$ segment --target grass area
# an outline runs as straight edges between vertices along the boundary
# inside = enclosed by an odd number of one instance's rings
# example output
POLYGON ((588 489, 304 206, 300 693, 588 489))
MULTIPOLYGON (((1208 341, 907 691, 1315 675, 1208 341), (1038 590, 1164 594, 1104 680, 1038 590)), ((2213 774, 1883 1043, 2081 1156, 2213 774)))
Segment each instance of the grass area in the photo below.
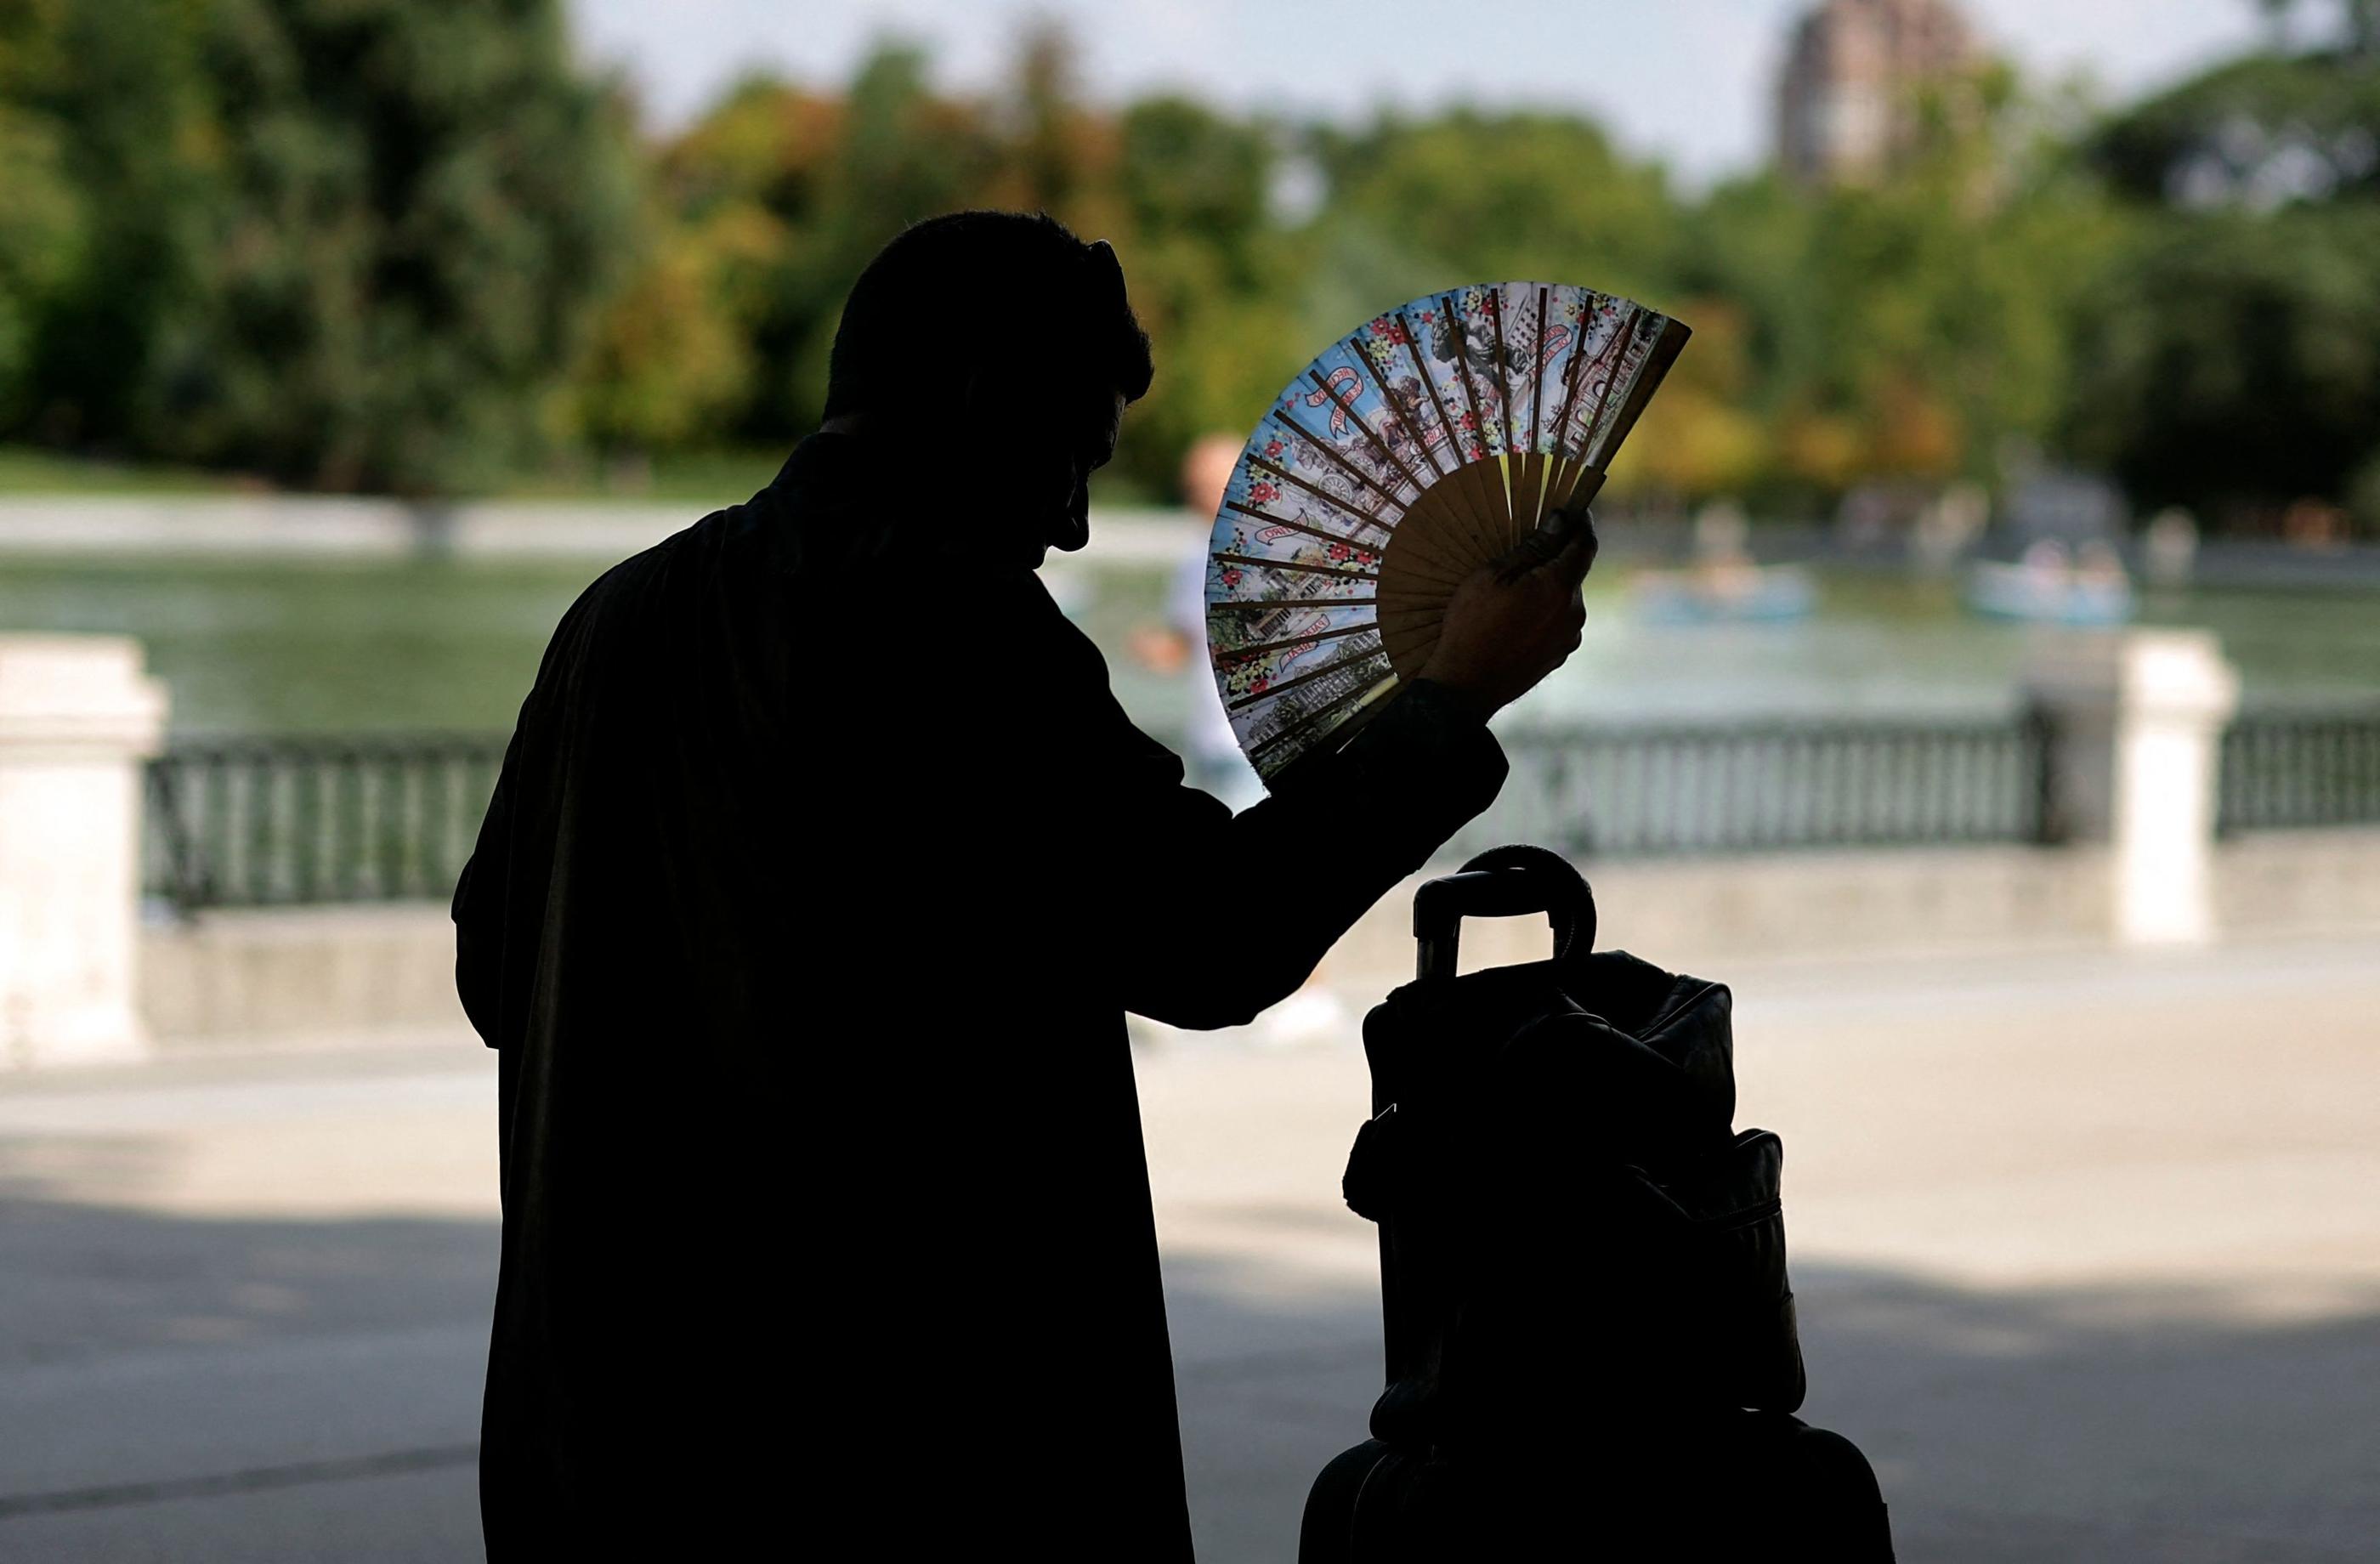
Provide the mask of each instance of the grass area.
MULTIPOLYGON (((639 463, 586 464, 547 472, 521 474, 473 498, 722 505, 747 499, 771 480, 792 446, 784 448, 673 455, 639 463)), ((0 496, 273 492, 275 487, 252 476, 159 464, 118 462, 61 454, 30 446, 0 444, 0 496)), ((1104 473, 1094 479, 1095 503, 1111 506, 1170 503, 1170 496, 1153 495, 1104 473)))
POLYGON ((639 503, 697 503, 711 507, 742 502, 769 483, 784 461, 787 450, 750 450, 673 455, 646 461, 577 465, 569 469, 523 475, 499 486, 485 498, 639 503))
MULTIPOLYGON (((723 503, 743 500, 769 482, 785 458, 783 451, 747 451, 676 455, 644 464, 585 465, 581 469, 526 474, 496 485, 478 498, 723 503)), ((168 493, 270 493, 277 487, 253 476, 162 464, 111 461, 18 445, 0 445, 0 496, 55 495, 144 495, 168 493)))
POLYGON ((62 455, 31 447, 0 445, 0 494, 141 494, 180 492, 235 492, 263 488, 257 480, 242 476, 160 464, 130 463, 62 455))

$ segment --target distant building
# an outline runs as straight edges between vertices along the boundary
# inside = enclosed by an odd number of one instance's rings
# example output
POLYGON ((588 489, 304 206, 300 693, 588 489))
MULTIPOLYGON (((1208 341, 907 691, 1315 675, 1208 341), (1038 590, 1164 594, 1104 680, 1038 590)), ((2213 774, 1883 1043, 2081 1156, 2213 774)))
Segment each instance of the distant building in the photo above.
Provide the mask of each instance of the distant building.
POLYGON ((1921 82, 1967 67, 1977 56, 1975 35, 1950 0, 1820 0, 1795 27, 1779 91, 1778 149, 1779 164, 1791 178, 1807 185, 1864 181, 1887 168, 1913 138, 1913 91, 1921 82))

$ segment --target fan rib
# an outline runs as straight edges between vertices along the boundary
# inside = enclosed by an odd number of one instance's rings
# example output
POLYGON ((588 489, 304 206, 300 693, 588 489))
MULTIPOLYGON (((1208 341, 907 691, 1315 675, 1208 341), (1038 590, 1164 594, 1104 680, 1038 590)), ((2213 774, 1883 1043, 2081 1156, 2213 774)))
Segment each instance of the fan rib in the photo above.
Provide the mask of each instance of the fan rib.
MULTIPOLYGON (((1427 440, 1421 428, 1414 421, 1393 392, 1389 380, 1390 371, 1383 359, 1393 357, 1392 343, 1380 358, 1373 359, 1375 374, 1379 382, 1383 401, 1430 467, 1433 485, 1445 470, 1437 452, 1427 440)), ((1404 323, 1401 310, 1397 318, 1397 329, 1403 334, 1408 350, 1412 347, 1411 331, 1404 323)))
POLYGON ((1348 606, 1377 606, 1377 599, 1373 597, 1350 596, 1309 599, 1285 598, 1213 600, 1207 604, 1209 613, 1218 612, 1248 613, 1280 612, 1305 606, 1318 608, 1333 608, 1348 606))
MULTIPOLYGON (((1306 479, 1259 457, 1250 456, 1248 460, 1251 466, 1263 469, 1303 490, 1353 517, 1358 524, 1378 527, 1385 533, 1392 532, 1394 524, 1360 509, 1306 479)), ((1400 503, 1398 506, 1400 518, 1406 508, 1400 503)))
POLYGON ((1563 379, 1563 396, 1554 432, 1554 464, 1552 491, 1565 501, 1570 492, 1569 473, 1571 460, 1564 443, 1583 370, 1589 359, 1588 349, 1597 294, 1582 289, 1578 337, 1563 379))
POLYGON ((1625 324, 1615 328, 1612 340, 1606 349, 1609 364, 1599 366, 1604 369, 1604 382, 1594 409, 1581 429, 1578 459, 1583 465, 1588 465, 1589 453, 1594 449, 1596 432, 1601 425, 1625 365, 1627 344, 1633 334, 1643 313, 1642 306, 1632 305, 1625 324))
MULTIPOLYGON (((1443 297, 1441 303, 1455 336, 1455 367, 1457 378, 1463 390, 1473 425, 1472 435, 1478 444, 1478 455, 1470 459, 1469 465, 1483 466, 1491 458, 1487 446, 1487 422, 1478 401, 1478 393, 1470 361, 1467 321, 1455 309, 1452 295, 1443 297)), ((1489 556, 1500 551, 1501 526, 1491 510, 1478 513, 1475 518, 1481 529, 1475 542, 1482 553, 1489 556)))
MULTIPOLYGON (((1247 748, 1247 753, 1253 763, 1257 756, 1303 733, 1318 721, 1352 702, 1360 702, 1372 695, 1378 686, 1373 685, 1349 691, 1303 713, 1294 721, 1286 724, 1247 748)), ((1285 686, 1274 686, 1265 693, 1269 697, 1285 686)))
POLYGON ((1408 506, 1395 493, 1345 457, 1328 443, 1318 439, 1299 423, 1292 414, 1284 410, 1275 415, 1293 430, 1360 483, 1378 493, 1390 503, 1396 505, 1401 515, 1408 506))
POLYGON ((1226 703, 1228 709, 1237 711, 1263 702, 1286 692, 1375 661, 1382 664, 1384 672, 1388 672, 1385 656, 1378 647, 1371 647, 1270 685, 1265 689, 1235 697, 1226 703))
MULTIPOLYGON (((1456 570, 1458 575, 1467 573, 1477 561, 1451 553, 1427 528, 1419 528, 1417 513, 1423 508, 1418 495, 1414 508, 1408 510, 1402 525, 1390 537, 1402 539, 1404 552, 1416 557, 1456 570)), ((1441 473, 1433 460, 1430 469, 1433 481, 1422 493, 1433 492, 1451 481, 1441 473)), ((1446 490, 1448 496, 1459 498, 1462 491, 1458 486, 1446 490)), ((1419 436, 1407 422, 1408 432, 1419 436)))
POLYGON ((1537 309, 1535 349, 1533 353, 1533 387, 1530 448, 1533 455, 1538 453, 1542 437, 1543 373, 1545 366, 1544 346, 1548 298, 1548 290, 1541 285, 1537 290, 1537 309))
POLYGON ((1348 417, 1350 422, 1359 430, 1386 463, 1396 470, 1418 495, 1429 487, 1399 460, 1354 406, 1353 398, 1347 398, 1330 388, 1318 371, 1308 371, 1319 390, 1323 390, 1348 417))
POLYGON ((1226 500, 1224 509, 1327 541, 1341 543, 1367 553, 1378 554, 1382 552, 1382 544, 1366 541, 1351 536, 1322 529, 1304 521, 1276 515, 1241 502, 1226 500))
POLYGON ((1536 449, 1541 418, 1545 297, 1543 287, 1538 287, 1536 328, 1531 353, 1530 388, 1532 393, 1530 434, 1526 449, 1518 458, 1512 479, 1516 528, 1524 533, 1535 527, 1540 516, 1545 471, 1543 459, 1536 449))
MULTIPOLYGON (((1386 552, 1381 545, 1366 542, 1322 530, 1248 506, 1237 501, 1226 501, 1226 509, 1324 540, 1342 543, 1376 558, 1383 557, 1386 552)), ((1458 574, 1444 576, 1426 571, 1415 572, 1426 579, 1454 585, 1470 566, 1437 552, 1414 557, 1458 574)), ((1224 554, 1215 553, 1212 558, 1225 558, 1224 554)))
POLYGON ((1218 552, 1209 557, 1216 562, 1269 569, 1350 579, 1370 581, 1377 580, 1377 572, 1305 564, 1292 561, 1270 559, 1218 552))
POLYGON ((1570 487, 1563 495, 1565 502, 1592 466, 1587 459, 1594 443, 1595 430, 1601 421, 1625 361, 1626 344, 1633 335, 1643 308, 1633 304, 1624 327, 1615 326, 1611 342, 1598 358, 1597 366, 1603 369, 1604 382, 1595 407, 1582 429, 1576 460, 1578 470, 1570 477, 1570 487), (1611 360, 1607 367, 1601 362, 1607 356, 1611 360))
POLYGON ((1506 512, 1503 540, 1506 546, 1517 541, 1518 506, 1516 435, 1508 349, 1501 307, 1502 285, 1488 285, 1483 292, 1494 335, 1494 360, 1498 391, 1501 400, 1502 442, 1506 462, 1506 512))
MULTIPOLYGON (((1451 478, 1460 473, 1466 463, 1459 427, 1448 410, 1435 381, 1420 355, 1417 337, 1402 307, 1396 313, 1415 373, 1437 411, 1442 444, 1446 449, 1450 464, 1445 474, 1451 478)), ((1458 518, 1467 526, 1474 541, 1486 532, 1482 519, 1473 512, 1467 490, 1459 487, 1450 491, 1458 518)))
POLYGON ((1603 447, 1606 468, 1658 388, 1691 333, 1674 319, 1665 319, 1658 336, 1645 352, 1627 395, 1606 432, 1603 447))
MULTIPOLYGON (((1431 553, 1429 558, 1414 553, 1414 560, 1420 560, 1425 564, 1435 564, 1439 569, 1414 569, 1404 566, 1409 576, 1415 576, 1451 592, 1468 572, 1468 566, 1431 553), (1439 574, 1439 571, 1454 571, 1454 574, 1439 574)), ((1245 564, 1249 562, 1275 566, 1279 569, 1301 569, 1316 572, 1324 567, 1318 564, 1301 564, 1293 560, 1270 560, 1258 554, 1206 554, 1211 560, 1227 560, 1234 564, 1245 564)), ((1364 542, 1354 547, 1377 558, 1383 557, 1383 551, 1364 542)), ((1355 566, 1328 566, 1328 569, 1365 569, 1360 564, 1355 566)), ((1377 574, 1366 574, 1363 581, 1373 581, 1377 574)), ((1318 538, 1328 538, 1331 533, 1310 533, 1318 538)), ((1300 526, 1293 531, 1312 531, 1300 526)), ((1338 543, 1338 538, 1333 538, 1333 543, 1338 543)))
MULTIPOLYGON (((1463 391, 1470 422, 1468 442, 1459 422, 1450 429, 1459 460, 1467 467, 1485 459, 1484 432, 1475 388, 1471 382, 1467 359, 1467 329, 1455 309, 1452 295, 1443 295, 1439 298, 1439 311, 1452 340, 1452 364, 1455 377, 1463 391), (1479 453, 1475 455, 1471 443, 1479 442, 1479 453)), ((1473 529, 1472 542, 1474 549, 1484 554, 1495 552, 1488 545, 1491 517, 1468 503, 1463 510, 1473 529)), ((1467 503, 1471 498, 1467 487, 1463 492, 1467 503)))
MULTIPOLYGON (((1366 623, 1238 647, 1217 649, 1212 654, 1215 661, 1244 661, 1269 651, 1369 632, 1378 632, 1378 623, 1366 623)), ((1313 606, 1322 606, 1318 600, 1313 606)))
MULTIPOLYGON (((1395 396, 1388 382, 1387 371, 1375 363, 1374 368, 1383 404, 1420 454, 1427 458, 1432 479, 1428 485, 1415 479, 1417 491, 1425 491, 1445 475, 1419 429, 1413 423, 1395 396)), ((1408 478, 1415 478, 1408 468, 1408 478)))
POLYGON ((1446 407, 1433 378, 1420 356, 1416 336, 1401 308, 1397 313, 1398 321, 1404 333, 1405 345, 1420 382, 1438 413, 1443 443, 1448 447, 1453 465, 1448 471, 1457 470, 1464 464, 1460 441, 1460 431, 1446 407))

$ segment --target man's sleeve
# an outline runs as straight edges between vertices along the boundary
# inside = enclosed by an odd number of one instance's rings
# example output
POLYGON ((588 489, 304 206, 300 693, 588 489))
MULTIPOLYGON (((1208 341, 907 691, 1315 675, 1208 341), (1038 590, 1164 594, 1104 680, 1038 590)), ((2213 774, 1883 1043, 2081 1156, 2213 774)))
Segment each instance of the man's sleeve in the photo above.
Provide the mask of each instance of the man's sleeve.
POLYGON ((488 1048, 500 1047, 498 1025, 501 952, 504 934, 504 890, 509 866, 516 764, 520 743, 517 729, 510 742, 472 853, 461 871, 450 908, 456 937, 455 979, 458 997, 468 1020, 488 1048))
POLYGON ((1104 661, 1077 631, 1074 674, 1097 686, 1071 691, 1095 713, 1084 730, 1099 753, 1086 757, 1101 789, 1096 843, 1084 860, 1113 991, 1125 1009, 1175 1025, 1204 1028, 1243 1024, 1303 984, 1327 950, 1380 896, 1422 866, 1438 847, 1492 802, 1508 770, 1502 751, 1486 727, 1439 685, 1412 681, 1345 747, 1305 771, 1294 786, 1234 815, 1221 801, 1184 784, 1182 761, 1131 724, 1107 689, 1104 661))

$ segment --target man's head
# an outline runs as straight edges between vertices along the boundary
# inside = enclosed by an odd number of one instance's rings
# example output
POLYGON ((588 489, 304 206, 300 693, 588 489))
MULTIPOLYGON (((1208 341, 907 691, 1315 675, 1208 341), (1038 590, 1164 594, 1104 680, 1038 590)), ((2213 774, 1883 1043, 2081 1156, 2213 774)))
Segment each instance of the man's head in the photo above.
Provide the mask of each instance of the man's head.
POLYGON ((917 447, 920 472, 946 486, 953 526, 993 527, 1060 549, 1078 549, 1087 538, 1087 475, 1112 455, 1123 406, 1146 393, 1151 374, 1148 343, 1128 306, 1121 267, 1106 243, 1085 243, 1047 215, 978 211, 930 218, 900 234, 868 264, 847 297, 832 352, 826 412, 828 426, 917 447))

